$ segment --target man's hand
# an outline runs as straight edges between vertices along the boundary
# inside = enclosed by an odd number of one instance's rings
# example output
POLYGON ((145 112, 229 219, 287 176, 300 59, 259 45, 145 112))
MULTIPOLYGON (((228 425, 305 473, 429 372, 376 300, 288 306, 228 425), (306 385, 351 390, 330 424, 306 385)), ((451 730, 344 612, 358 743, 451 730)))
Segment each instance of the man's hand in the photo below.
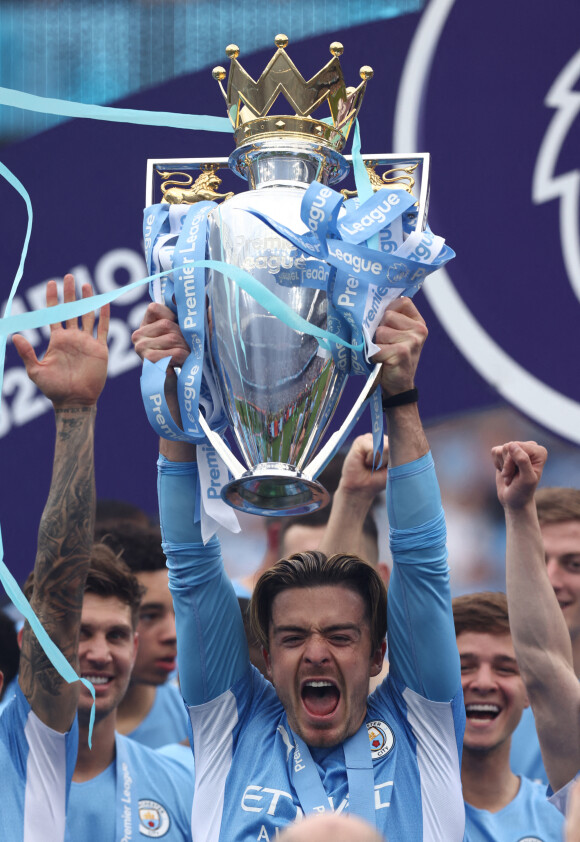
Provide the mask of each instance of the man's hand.
POLYGON ((492 448, 492 457, 496 470, 496 487, 499 501, 504 508, 511 509, 521 509, 532 502, 538 484, 540 480, 547 457, 547 450, 533 441, 526 442, 509 442, 503 445, 492 448))
POLYGON ((380 384, 385 395, 395 395, 414 388, 414 379, 421 351, 427 337, 428 331, 424 320, 410 298, 400 297, 388 306, 377 329, 374 341, 381 349, 372 358, 374 362, 382 362, 382 366, 380 384))
MULTIPOLYGON (((25 366, 29 377, 57 409, 65 407, 85 407, 95 405, 106 381, 108 356, 107 339, 110 309, 108 305, 101 308, 96 337, 94 336, 95 316, 93 310, 82 316, 80 329, 77 318, 67 320, 65 328, 59 323, 50 325, 51 334, 48 349, 40 361, 31 345, 22 335, 13 335, 13 343, 25 366)), ((74 278, 69 274, 64 277, 64 303, 76 301, 74 278)), ((47 308, 58 305, 57 283, 49 280, 46 291, 47 308)), ((90 284, 83 284, 82 297, 87 298, 93 295, 90 284)))
MULTIPOLYGON (((182 428, 181 416, 177 391, 177 375, 173 368, 182 366, 189 355, 190 349, 177 323, 175 314, 167 306, 154 302, 147 307, 141 326, 131 335, 136 352, 142 360, 146 359, 154 363, 169 356, 171 360, 166 372, 165 395, 168 407, 173 419, 182 428)), ((171 461, 191 461, 195 459, 195 447, 186 442, 172 441, 160 438, 160 453, 171 461)))
POLYGON ((141 358, 156 362, 171 355, 170 367, 181 367, 190 353, 190 349, 176 321, 176 316, 167 306, 154 302, 148 306, 141 325, 132 335, 132 339, 136 352, 141 358))
POLYGON ((344 460, 339 485, 339 489, 343 492, 371 502, 385 490, 387 477, 388 447, 388 439, 384 437, 383 461, 380 469, 373 471, 373 435, 369 433, 357 437, 353 442, 344 460))

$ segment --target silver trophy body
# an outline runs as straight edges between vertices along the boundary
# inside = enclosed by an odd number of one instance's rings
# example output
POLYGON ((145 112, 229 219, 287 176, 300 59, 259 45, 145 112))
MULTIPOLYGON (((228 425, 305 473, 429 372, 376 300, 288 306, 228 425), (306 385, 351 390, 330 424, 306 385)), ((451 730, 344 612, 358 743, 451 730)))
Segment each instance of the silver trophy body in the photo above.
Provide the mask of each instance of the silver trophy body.
MULTIPOLYGON (((248 469, 226 486, 223 493, 228 503, 241 510, 279 515, 310 511, 328 502, 328 493, 305 469, 326 430, 343 391, 347 376, 336 367, 331 353, 321 348, 315 338, 287 326, 263 307, 232 280, 213 270, 207 287, 211 312, 211 349, 214 372, 236 442, 248 469)), ((253 189, 237 195, 214 210, 210 216, 209 257, 247 270, 258 282, 309 323, 325 330, 327 325, 327 292, 299 284, 303 274, 323 280, 328 270, 324 263, 303 253, 247 210, 251 208, 264 214, 299 234, 307 230, 300 218, 300 205, 310 181, 341 177, 349 168, 344 159, 336 153, 321 155, 312 144, 267 141, 253 144, 250 153, 239 148, 230 160, 230 166, 249 181, 253 189)))

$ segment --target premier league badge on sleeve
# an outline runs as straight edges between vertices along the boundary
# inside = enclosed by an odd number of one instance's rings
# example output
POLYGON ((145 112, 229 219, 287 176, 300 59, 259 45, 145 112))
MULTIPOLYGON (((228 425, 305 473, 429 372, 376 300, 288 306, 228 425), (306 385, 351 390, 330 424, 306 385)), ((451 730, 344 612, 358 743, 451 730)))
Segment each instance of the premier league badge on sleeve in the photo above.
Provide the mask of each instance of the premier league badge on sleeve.
POLYGON ((157 802, 152 800, 139 800, 139 830, 141 835, 151 838, 160 838, 166 835, 170 827, 170 818, 168 813, 164 807, 157 802))
POLYGON ((394 745, 395 739, 393 732, 389 726, 382 721, 376 720, 366 723, 371 747, 371 755, 373 760, 381 758, 390 752, 394 745))

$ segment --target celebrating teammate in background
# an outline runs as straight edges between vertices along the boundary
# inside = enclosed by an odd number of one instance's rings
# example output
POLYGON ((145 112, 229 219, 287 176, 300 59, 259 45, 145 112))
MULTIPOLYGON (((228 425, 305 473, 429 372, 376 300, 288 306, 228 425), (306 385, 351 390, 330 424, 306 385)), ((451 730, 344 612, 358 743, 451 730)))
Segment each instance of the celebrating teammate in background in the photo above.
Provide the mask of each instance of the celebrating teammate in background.
MULTIPOLYGON (((548 541, 557 537, 540 528, 534 495, 547 457, 546 449, 533 442, 510 442, 493 449, 498 498, 505 511, 507 544, 506 558, 508 603, 514 646, 520 670, 534 713, 544 763, 551 786, 555 792, 567 785, 580 770, 580 686, 574 668, 573 650, 577 647, 580 631, 578 616, 578 594, 574 595, 566 586, 549 578, 549 569, 553 575, 564 576, 566 569, 580 565, 580 543, 578 536, 570 535, 569 522, 561 523, 559 547, 557 551, 549 546, 548 541)), ((554 802, 562 806, 562 798, 554 802)))
MULTIPOLYGON (((95 314, 91 311, 83 316, 80 328, 76 318, 51 326, 50 344, 41 362, 28 341, 23 336, 14 336, 14 344, 24 363, 30 378, 55 407, 56 437, 52 479, 47 502, 41 519, 34 572, 37 585, 31 605, 50 637, 77 672, 81 607, 93 536, 95 499, 93 442, 97 400, 105 384, 108 354, 106 343, 110 308, 103 307, 94 337, 95 314)), ((80 684, 66 684, 51 663, 27 623, 23 630, 18 689, 0 718, 0 766, 2 770, 2 803, 0 807, 0 838, 5 842, 47 839, 62 842, 65 831, 65 807, 76 758, 78 733, 75 720, 80 684)), ((74 278, 68 274, 64 280, 64 302, 75 301, 74 278)), ((46 300, 49 307, 58 304, 57 284, 52 281, 47 284, 46 300)), ((83 285, 83 298, 92 295, 90 285, 83 285)))

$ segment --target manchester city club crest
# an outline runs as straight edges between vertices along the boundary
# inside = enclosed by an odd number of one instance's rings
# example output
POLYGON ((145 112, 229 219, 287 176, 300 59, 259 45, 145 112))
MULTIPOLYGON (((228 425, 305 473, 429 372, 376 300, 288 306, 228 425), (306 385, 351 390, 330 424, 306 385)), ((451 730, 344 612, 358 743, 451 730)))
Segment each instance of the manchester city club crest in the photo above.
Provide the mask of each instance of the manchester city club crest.
POLYGON ((395 739, 393 732, 389 726, 384 722, 379 720, 375 720, 370 722, 366 723, 371 747, 371 755, 373 760, 383 757, 390 752, 394 745, 395 739))
POLYGON ((139 800, 139 830, 141 835, 151 838, 160 838, 166 835, 170 827, 170 818, 168 813, 164 807, 157 802, 152 800, 139 800))

